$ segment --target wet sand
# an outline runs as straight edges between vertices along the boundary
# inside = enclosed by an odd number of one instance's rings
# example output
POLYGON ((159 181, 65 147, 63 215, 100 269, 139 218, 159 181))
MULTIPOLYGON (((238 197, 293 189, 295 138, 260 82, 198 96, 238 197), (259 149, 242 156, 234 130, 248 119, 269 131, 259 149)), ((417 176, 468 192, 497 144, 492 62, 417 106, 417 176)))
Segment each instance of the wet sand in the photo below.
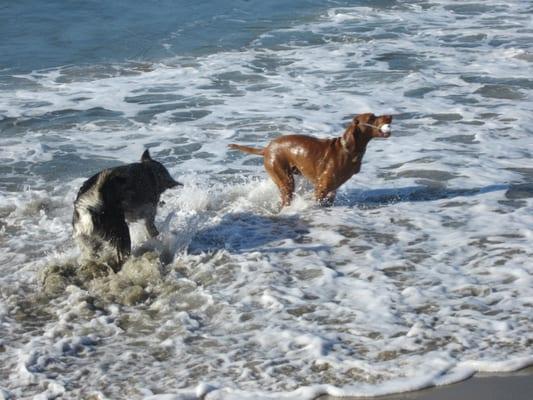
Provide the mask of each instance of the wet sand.
MULTIPOLYGON (((533 398, 533 366, 510 374, 505 374, 477 375, 470 379, 455 384, 431 388, 419 391, 403 393, 389 396, 382 396, 373 398, 379 400, 446 400, 457 399, 480 400, 529 400, 533 398)), ((358 400, 363 399, 358 397, 342 398, 327 396, 321 396, 316 400, 358 400)))

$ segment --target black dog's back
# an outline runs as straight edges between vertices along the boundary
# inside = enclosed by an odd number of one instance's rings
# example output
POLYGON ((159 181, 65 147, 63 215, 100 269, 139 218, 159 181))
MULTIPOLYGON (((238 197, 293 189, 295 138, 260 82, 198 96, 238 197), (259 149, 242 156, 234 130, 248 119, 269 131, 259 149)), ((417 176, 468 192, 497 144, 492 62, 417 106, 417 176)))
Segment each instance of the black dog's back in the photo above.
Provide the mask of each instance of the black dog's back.
POLYGON ((127 221, 133 221, 144 218, 147 229, 151 236, 156 236, 158 232, 154 225, 154 221, 158 202, 161 194, 167 189, 179 185, 170 175, 164 166, 151 158, 147 149, 142 155, 141 162, 129 164, 102 171, 85 181, 78 192, 74 205, 73 221, 74 236, 82 249, 94 256, 105 253, 107 246, 115 253, 120 266, 130 253, 131 249, 131 241, 127 221))

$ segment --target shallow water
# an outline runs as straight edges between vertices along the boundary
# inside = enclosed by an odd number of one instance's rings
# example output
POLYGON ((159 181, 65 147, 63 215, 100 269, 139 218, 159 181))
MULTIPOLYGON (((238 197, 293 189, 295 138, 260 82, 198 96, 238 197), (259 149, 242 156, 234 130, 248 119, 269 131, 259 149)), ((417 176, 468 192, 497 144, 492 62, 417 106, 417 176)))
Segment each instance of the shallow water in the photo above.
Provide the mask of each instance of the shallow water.
POLYGON ((320 394, 373 396, 453 382, 479 371, 509 371, 533 363, 532 201, 533 196, 532 139, 532 7, 528 2, 376 1, 275 3, 270 6, 253 1, 184 7, 179 13, 171 2, 144 2, 126 9, 94 2, 77 9, 57 1, 42 10, 32 1, 4 7, 0 31, 16 40, 3 42, 0 78, 0 396, 19 398, 181 398, 236 399, 280 398, 311 399, 320 394), (166 192, 155 223, 162 235, 150 241, 140 225, 131 227, 135 255, 117 275, 99 264, 78 265, 78 250, 71 239, 72 200, 83 181, 100 169, 137 160, 146 147, 185 187, 166 192), (225 149, 232 142, 260 145, 283 133, 305 133, 323 137, 338 136, 353 114, 367 111, 394 114, 392 138, 370 143, 361 172, 341 188, 334 208, 320 209, 311 202, 309 186, 300 181, 295 203, 280 212, 277 190, 267 177, 259 158, 225 149), (17 37, 17 26, 28 28, 17 37), (142 50, 146 38, 151 49, 142 50))

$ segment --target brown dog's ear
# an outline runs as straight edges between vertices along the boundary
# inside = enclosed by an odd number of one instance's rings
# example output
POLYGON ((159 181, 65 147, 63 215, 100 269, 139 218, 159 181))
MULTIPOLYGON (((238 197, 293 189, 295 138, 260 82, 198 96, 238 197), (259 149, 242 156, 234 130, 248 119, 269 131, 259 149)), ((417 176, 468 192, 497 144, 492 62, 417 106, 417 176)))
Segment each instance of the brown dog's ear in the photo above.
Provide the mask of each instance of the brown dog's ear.
POLYGON ((357 120, 357 116, 353 118, 352 122, 347 128, 344 133, 342 137, 343 141, 343 146, 349 151, 353 150, 355 147, 355 135, 356 131, 358 128, 359 121, 357 120))
POLYGON ((144 151, 141 158, 141 162, 151 161, 152 159, 149 153, 149 151, 148 149, 144 151))

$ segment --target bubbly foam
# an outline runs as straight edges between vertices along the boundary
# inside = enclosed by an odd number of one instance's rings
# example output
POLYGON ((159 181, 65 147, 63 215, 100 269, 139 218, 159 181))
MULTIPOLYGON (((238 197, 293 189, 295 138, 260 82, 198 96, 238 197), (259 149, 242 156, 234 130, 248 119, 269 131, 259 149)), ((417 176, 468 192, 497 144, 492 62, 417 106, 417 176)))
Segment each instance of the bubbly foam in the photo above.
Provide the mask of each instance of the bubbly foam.
POLYGON ((0 195, 0 319, 4 334, 0 342, 0 376, 4 390, 16 397, 191 399, 312 399, 321 394, 373 396, 456 382, 480 371, 510 371, 533 363, 530 315, 533 293, 531 266, 532 194, 530 161, 531 65, 526 4, 494 1, 489 5, 434 1, 417 4, 400 2, 384 10, 371 7, 335 8, 305 24, 268 32, 242 50, 188 58, 179 57, 146 66, 119 64, 107 70, 67 66, 14 77, 20 85, 0 91, 3 137, 0 156, 3 180, 0 195), (70 225, 73 198, 85 178, 106 167, 137 160, 146 146, 185 187, 165 192, 156 222, 161 236, 150 240, 139 226, 132 226, 133 256, 118 274, 99 264, 79 265, 70 225), (370 143, 361 172, 341 188, 334 208, 322 209, 312 203, 309 187, 300 181, 294 204, 280 212, 278 190, 265 174, 260 158, 228 150, 225 145, 234 142, 260 146, 282 133, 304 133, 324 137, 338 136, 353 114, 369 111, 393 114, 392 137, 370 143))

